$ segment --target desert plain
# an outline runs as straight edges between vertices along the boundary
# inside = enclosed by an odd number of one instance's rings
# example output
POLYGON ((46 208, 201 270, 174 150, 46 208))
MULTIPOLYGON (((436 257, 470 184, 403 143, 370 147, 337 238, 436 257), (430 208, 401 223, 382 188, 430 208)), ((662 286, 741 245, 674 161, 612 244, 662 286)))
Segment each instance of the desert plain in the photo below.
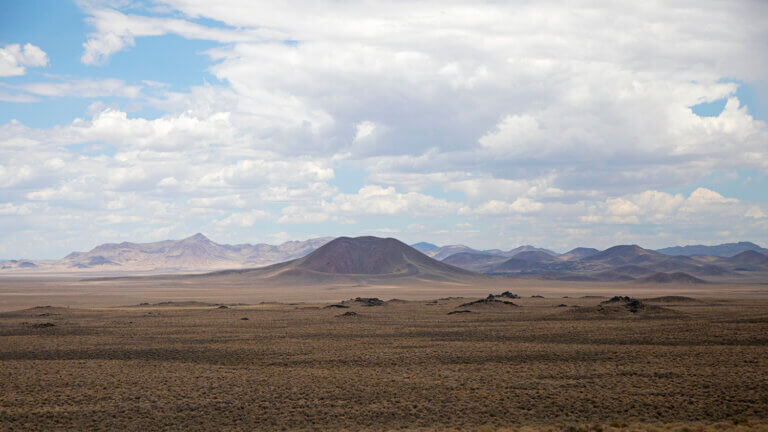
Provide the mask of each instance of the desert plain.
POLYGON ((0 430, 664 430, 766 430, 768 426, 768 291, 760 284, 653 285, 627 282, 595 283, 506 278, 470 284, 316 284, 301 286, 255 286, 234 275, 211 284, 206 278, 95 280, 35 278, 3 279, 0 285, 0 430), (632 312, 625 303, 602 303, 617 295, 640 299, 640 309, 632 312), (377 298, 383 302, 355 301, 356 297, 377 298), (496 293, 492 302, 473 302, 496 293), (520 298, 497 296, 507 290, 520 298))

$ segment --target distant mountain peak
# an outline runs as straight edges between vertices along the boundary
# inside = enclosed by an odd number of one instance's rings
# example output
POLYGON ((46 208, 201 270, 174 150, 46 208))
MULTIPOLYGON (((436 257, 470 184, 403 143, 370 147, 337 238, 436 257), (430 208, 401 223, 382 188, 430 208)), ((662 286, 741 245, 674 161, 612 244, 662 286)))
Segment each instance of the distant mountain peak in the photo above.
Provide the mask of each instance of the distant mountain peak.
POLYGON ((645 249, 635 244, 630 245, 620 245, 614 246, 603 251, 584 258, 586 260, 590 261, 611 260, 615 265, 620 263, 627 264, 640 259, 644 259, 656 255, 660 255, 659 253, 645 249))
POLYGON ((199 233, 199 232, 195 234, 182 240, 183 241, 205 242, 211 242, 211 240, 201 233, 199 233))
POLYGON ((648 254, 653 252, 645 249, 636 244, 632 244, 630 245, 617 245, 605 250, 604 252, 609 252, 615 254, 620 254, 618 253, 627 254, 625 253, 634 254, 648 254))
POLYGON ((732 243, 727 243, 716 245, 697 245, 675 246, 666 248, 658 249, 657 252, 669 255, 679 255, 688 256, 703 255, 725 257, 732 257, 742 252, 750 250, 756 251, 763 254, 768 254, 768 249, 763 248, 753 242, 743 241, 732 243))
POLYGON ((438 248, 438 246, 434 244, 427 242, 420 242, 412 244, 410 246, 422 252, 425 252, 433 250, 438 248))
POLYGON ((573 249, 560 256, 561 259, 569 260, 576 259, 576 260, 586 258, 596 254, 600 252, 599 250, 594 248, 581 247, 577 247, 573 249))
POLYGON ((254 272, 270 272, 274 270, 292 277, 300 273, 305 278, 312 279, 322 275, 322 277, 341 276, 402 278, 403 277, 415 277, 432 280, 446 280, 483 277, 479 274, 446 264, 429 257, 395 238, 363 237, 339 237, 329 242, 303 258, 262 269, 255 269, 254 272))

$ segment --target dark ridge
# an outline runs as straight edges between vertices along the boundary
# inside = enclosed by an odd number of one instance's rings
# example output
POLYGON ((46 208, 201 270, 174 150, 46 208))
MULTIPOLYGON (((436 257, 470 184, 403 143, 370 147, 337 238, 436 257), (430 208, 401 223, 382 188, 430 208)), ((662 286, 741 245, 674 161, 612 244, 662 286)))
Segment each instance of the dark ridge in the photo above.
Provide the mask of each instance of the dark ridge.
POLYGON ((363 306, 371 307, 374 306, 381 306, 385 304, 385 302, 380 299, 376 298, 364 298, 358 297, 353 300, 349 301, 350 302, 361 304, 363 306))
POLYGON ((657 297, 645 299, 644 298, 644 302, 649 303, 700 303, 700 300, 695 299, 690 297, 682 296, 660 296, 662 297, 657 297))
POLYGON ((447 315, 460 314, 473 313, 472 311, 468 310, 455 310, 447 313, 447 315))
POLYGON ((516 307, 520 306, 510 301, 504 301, 493 299, 492 296, 488 296, 492 298, 487 298, 474 301, 466 303, 459 305, 459 307, 484 306, 509 306, 516 307))
POLYGON ((336 315, 336 317, 351 317, 359 315, 355 312, 351 311, 348 311, 344 313, 339 315, 336 315))
POLYGON ((646 283, 673 283, 696 284, 703 284, 708 282, 704 280, 683 272, 666 273, 660 272, 647 277, 637 280, 637 282, 646 283))

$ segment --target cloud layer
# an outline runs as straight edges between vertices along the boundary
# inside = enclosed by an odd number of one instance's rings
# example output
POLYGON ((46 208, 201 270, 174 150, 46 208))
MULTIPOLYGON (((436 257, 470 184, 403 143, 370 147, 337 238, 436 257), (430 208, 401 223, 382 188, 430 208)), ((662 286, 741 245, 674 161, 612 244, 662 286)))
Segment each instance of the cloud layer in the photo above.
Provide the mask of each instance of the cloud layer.
MULTIPOLYGON (((721 193, 702 182, 719 173, 744 183, 768 173, 768 125, 754 117, 737 95, 741 82, 760 83, 768 74, 766 52, 768 8, 761 2, 680 2, 662 5, 583 2, 564 9, 553 1, 513 4, 444 2, 352 4, 314 3, 284 7, 270 2, 167 0, 146 9, 96 1, 82 2, 90 28, 80 61, 89 67, 108 63, 112 56, 131 55, 144 62, 135 40, 170 35, 219 43, 204 53, 217 82, 172 92, 161 85, 146 94, 147 83, 133 83, 122 77, 31 82, 14 87, 15 98, 124 98, 125 104, 98 105, 53 129, 34 129, 13 121, 0 127, 0 218, 15 231, 2 239, 1 257, 37 253, 21 240, 32 233, 42 236, 56 230, 60 247, 121 238, 143 240, 203 231, 222 241, 266 239, 267 233, 288 232, 296 236, 387 231, 408 239, 508 248, 527 242, 562 250, 576 245, 605 246, 618 242, 663 246, 672 243, 747 239, 766 242, 768 196, 746 199, 721 193), (690 106, 725 99, 723 112, 707 118, 695 114, 690 106), (151 108, 157 116, 131 115, 131 103, 151 108), (81 226, 95 220, 98 230, 81 226)), ((0 74, 19 75, 25 67, 47 65, 45 53, 30 44, 0 49, 0 74)))

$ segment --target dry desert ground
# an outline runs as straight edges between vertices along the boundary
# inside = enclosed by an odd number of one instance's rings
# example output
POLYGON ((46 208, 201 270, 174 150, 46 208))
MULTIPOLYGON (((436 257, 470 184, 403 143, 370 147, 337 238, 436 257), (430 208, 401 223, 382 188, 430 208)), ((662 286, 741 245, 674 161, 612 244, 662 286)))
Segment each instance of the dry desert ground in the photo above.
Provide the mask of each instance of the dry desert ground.
POLYGON ((465 287, 393 286, 263 288, 180 286, 156 281, 155 291, 137 281, 81 282, 70 280, 0 281, 0 430, 600 430, 766 430, 768 426, 768 302, 764 286, 673 287, 513 280, 465 287), (615 293, 645 299, 633 313, 625 303, 600 305, 615 293), (504 288, 522 296, 466 305, 492 292, 499 294, 504 288), (338 300, 374 295, 388 301, 378 303, 338 300), (672 294, 683 297, 647 299, 672 294))

